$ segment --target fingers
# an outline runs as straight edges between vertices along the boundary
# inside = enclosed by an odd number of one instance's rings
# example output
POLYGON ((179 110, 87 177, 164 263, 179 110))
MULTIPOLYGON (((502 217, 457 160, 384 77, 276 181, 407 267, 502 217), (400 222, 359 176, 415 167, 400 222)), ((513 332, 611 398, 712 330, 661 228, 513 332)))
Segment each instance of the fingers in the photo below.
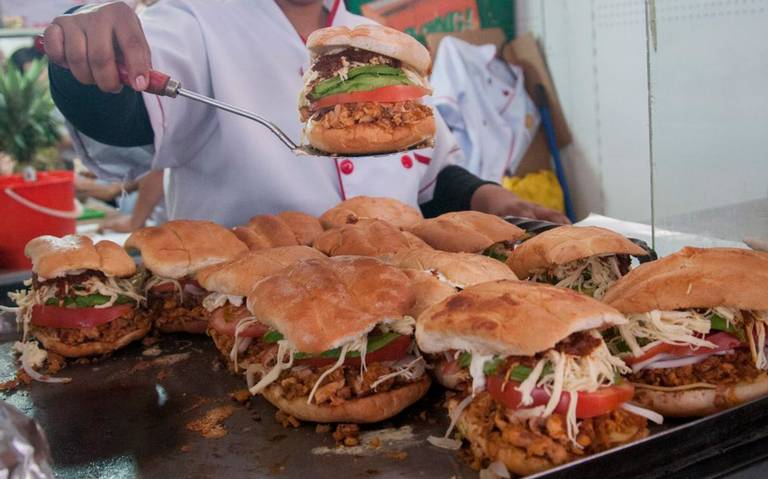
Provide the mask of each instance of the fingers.
POLYGON ((93 84, 94 80, 88 62, 86 42, 86 35, 74 22, 63 22, 61 25, 64 35, 64 48, 67 66, 78 81, 85 84, 93 84))
POLYGON ((96 84, 102 91, 115 92, 121 89, 123 83, 127 83, 137 90, 144 90, 148 84, 148 75, 150 67, 150 56, 149 49, 138 18, 132 10, 123 1, 108 4, 86 7, 73 14, 57 17, 45 32, 46 52, 52 61, 69 69, 77 80, 85 84, 96 84), (118 59, 124 62, 125 78, 121 78, 121 70, 118 64, 118 59))
POLYGON ((537 207, 535 213, 537 219, 548 221, 555 223, 562 224, 571 224, 570 220, 563 214, 557 211, 548 208, 542 207, 537 207))
POLYGON ((148 84, 150 65, 150 50, 139 21, 137 17, 131 11, 132 20, 123 22, 117 24, 114 32, 116 40, 122 54, 125 67, 130 85, 137 91, 142 91, 146 89, 148 84))
POLYGON ((116 93, 123 89, 117 74, 117 63, 115 60, 115 50, 112 44, 112 32, 106 28, 98 28, 88 32, 88 61, 94 81, 100 90, 116 93))
POLYGON ((64 49, 64 36, 62 28, 57 23, 51 23, 45 30, 44 37, 45 52, 51 61, 63 67, 67 67, 64 49))

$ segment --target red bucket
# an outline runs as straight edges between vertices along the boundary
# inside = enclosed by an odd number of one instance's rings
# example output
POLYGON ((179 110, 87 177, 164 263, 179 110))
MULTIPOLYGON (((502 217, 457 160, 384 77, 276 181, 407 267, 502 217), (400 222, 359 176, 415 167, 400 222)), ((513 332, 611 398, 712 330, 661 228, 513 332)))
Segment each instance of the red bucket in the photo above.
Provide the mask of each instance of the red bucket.
POLYGON ((23 251, 27 242, 35 237, 46 234, 60 236, 74 233, 76 229, 76 220, 78 213, 74 205, 74 180, 73 173, 68 171, 54 171, 37 173, 37 181, 27 182, 19 175, 0 177, 0 217, 2 224, 0 231, 0 269, 10 270, 31 269, 31 263, 24 255, 23 251))

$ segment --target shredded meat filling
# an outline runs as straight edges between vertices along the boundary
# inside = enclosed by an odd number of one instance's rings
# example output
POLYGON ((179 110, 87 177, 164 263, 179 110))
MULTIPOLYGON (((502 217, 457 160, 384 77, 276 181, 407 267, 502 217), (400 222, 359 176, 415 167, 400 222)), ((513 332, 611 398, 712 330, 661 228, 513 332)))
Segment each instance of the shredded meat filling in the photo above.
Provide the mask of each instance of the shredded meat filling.
POLYGON ((619 409, 598 417, 582 419, 576 440, 582 449, 577 448, 567 437, 566 419, 564 415, 554 414, 546 418, 521 419, 514 416, 512 411, 495 402, 488 393, 480 393, 465 410, 460 423, 460 427, 465 436, 471 440, 472 466, 478 469, 497 459, 503 460, 506 453, 512 447, 523 449, 527 457, 546 460, 556 465, 571 461, 582 455, 596 453, 644 437, 648 434, 646 419, 623 410, 619 409))
POLYGON ((207 310, 201 305, 205 295, 184 294, 182 302, 176 292, 160 293, 149 292, 147 314, 154 319, 155 328, 164 332, 193 331, 203 333, 207 324, 205 320, 207 310))
MULTIPOLYGON (((258 338, 250 338, 250 343, 242 352, 238 352, 237 359, 240 372, 252 364, 260 364, 266 366, 273 364, 276 357, 278 346, 274 343, 268 343, 263 341, 258 338)), ((220 352, 228 368, 234 373, 234 364, 230 356, 235 340, 234 336, 221 333, 211 328, 207 331, 217 348, 220 352)))
POLYGON ((729 385, 744 381, 753 381, 761 372, 755 365, 752 357, 749 351, 745 349, 738 349, 734 353, 723 355, 713 355, 698 363, 681 367, 660 369, 646 368, 628 378, 633 382, 665 387, 672 387, 703 382, 718 385, 729 385))
POLYGON ((576 356, 585 356, 589 354, 602 344, 603 341, 599 338, 592 335, 586 331, 581 331, 572 334, 555 345, 555 349, 560 352, 563 353, 576 356))
POLYGON ((52 328, 33 325, 31 331, 33 335, 37 332, 42 333, 49 337, 55 337, 64 344, 74 346, 90 342, 114 342, 125 335, 142 328, 146 327, 149 323, 149 318, 144 315, 136 314, 131 310, 130 314, 125 315, 107 323, 98 326, 86 328, 52 328))
POLYGON ((315 119, 325 128, 332 129, 342 129, 358 124, 369 124, 388 129, 393 129, 400 126, 417 123, 433 115, 432 110, 425 105, 411 100, 401 102, 389 103, 381 103, 371 102, 338 104, 332 108, 319 113, 315 119))
MULTIPOLYGON (((327 376, 317 390, 313 401, 318 404, 329 403, 335 406, 343 403, 348 400, 355 399, 391 390, 410 382, 401 376, 389 379, 378 384, 374 390, 371 385, 382 376, 395 371, 388 363, 372 363, 367 365, 367 369, 361 373, 361 366, 343 366, 327 376)), ((282 373, 276 383, 281 389, 281 395, 288 400, 307 397, 322 373, 332 366, 327 366, 318 368, 312 367, 298 366, 282 373)))

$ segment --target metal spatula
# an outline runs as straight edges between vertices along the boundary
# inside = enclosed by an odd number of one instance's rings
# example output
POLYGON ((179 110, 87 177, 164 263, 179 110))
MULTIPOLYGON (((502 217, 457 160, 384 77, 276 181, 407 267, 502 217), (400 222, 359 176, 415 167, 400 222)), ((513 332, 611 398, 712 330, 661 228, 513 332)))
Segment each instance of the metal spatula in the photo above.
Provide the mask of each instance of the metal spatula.
MULTIPOLYGON (((252 120, 264 126, 274 135, 292 152, 298 156, 332 157, 337 155, 332 155, 314 148, 308 145, 298 145, 293 141, 275 124, 259 115, 183 88, 180 81, 173 79, 167 74, 154 70, 150 70, 146 92, 160 96, 165 96, 173 98, 180 96, 191 99, 252 120)), ((124 65, 118 65, 119 80, 125 85, 131 86, 127 70, 124 65)), ((35 48, 45 55, 44 40, 43 36, 36 36, 35 41, 35 48)), ((393 152, 388 153, 355 155, 346 154, 345 157, 354 156, 377 157, 391 156, 393 152)), ((425 147, 425 145, 415 145, 403 151, 409 151, 425 147)))

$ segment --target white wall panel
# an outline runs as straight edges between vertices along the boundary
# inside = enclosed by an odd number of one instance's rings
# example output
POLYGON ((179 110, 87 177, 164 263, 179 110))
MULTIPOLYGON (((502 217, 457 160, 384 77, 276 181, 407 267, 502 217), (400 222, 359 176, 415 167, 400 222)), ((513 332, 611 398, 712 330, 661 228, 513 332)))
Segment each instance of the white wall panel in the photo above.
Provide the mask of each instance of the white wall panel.
POLYGON ((630 220, 646 220, 650 218, 650 203, 648 145, 648 126, 646 96, 644 17, 642 0, 620 1, 594 0, 518 0, 518 31, 531 31, 538 36, 575 140, 574 144, 563 152, 577 213, 582 216, 592 211, 630 220))
POLYGON ((654 100, 653 119, 657 218, 662 218, 751 200, 768 198, 768 14, 768 0, 656 0, 658 48, 651 58, 654 100))

